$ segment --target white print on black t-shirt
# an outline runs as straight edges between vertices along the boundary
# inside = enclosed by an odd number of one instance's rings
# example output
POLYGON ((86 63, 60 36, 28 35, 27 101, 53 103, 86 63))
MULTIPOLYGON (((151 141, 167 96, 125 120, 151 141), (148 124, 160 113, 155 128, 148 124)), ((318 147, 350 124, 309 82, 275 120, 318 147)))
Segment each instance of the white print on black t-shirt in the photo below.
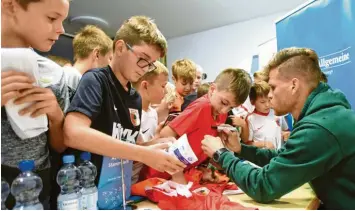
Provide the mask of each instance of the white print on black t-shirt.
POLYGON ((135 131, 132 135, 133 130, 129 129, 124 129, 120 123, 113 122, 112 136, 113 138, 121 140, 125 140, 125 141, 130 143, 135 144, 135 140, 138 135, 139 131, 135 131))

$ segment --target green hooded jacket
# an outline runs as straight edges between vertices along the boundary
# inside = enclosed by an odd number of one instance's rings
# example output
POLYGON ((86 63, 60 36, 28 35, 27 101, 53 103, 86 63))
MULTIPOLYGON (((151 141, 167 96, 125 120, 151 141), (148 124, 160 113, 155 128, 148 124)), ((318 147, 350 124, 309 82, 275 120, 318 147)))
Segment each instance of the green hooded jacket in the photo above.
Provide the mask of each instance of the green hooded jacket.
POLYGON ((287 142, 281 149, 277 150, 262 149, 251 146, 243 145, 240 154, 234 154, 230 152, 226 152, 221 155, 219 162, 230 178, 248 195, 255 200, 262 203, 267 203, 277 199, 308 182, 326 209, 355 209, 355 115, 344 95, 340 91, 332 90, 326 83, 320 83, 318 87, 310 94, 287 142), (262 167, 263 168, 256 168, 242 161, 242 158, 250 161, 262 167))

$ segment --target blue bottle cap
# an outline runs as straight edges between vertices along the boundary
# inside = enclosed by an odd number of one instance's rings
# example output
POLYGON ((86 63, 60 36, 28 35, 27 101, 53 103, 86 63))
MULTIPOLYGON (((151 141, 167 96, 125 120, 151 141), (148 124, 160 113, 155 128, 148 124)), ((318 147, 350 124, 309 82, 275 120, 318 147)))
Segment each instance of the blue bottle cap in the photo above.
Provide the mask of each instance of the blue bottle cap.
POLYGON ((81 160, 86 161, 90 161, 91 159, 91 153, 89 152, 82 152, 80 156, 81 160))
POLYGON ((35 165, 34 160, 24 160, 20 162, 19 163, 19 169, 22 171, 20 172, 31 171, 34 169, 35 165))
POLYGON ((63 156, 62 160, 64 164, 68 164, 76 162, 75 161, 75 159, 74 155, 66 155, 64 156, 63 156))

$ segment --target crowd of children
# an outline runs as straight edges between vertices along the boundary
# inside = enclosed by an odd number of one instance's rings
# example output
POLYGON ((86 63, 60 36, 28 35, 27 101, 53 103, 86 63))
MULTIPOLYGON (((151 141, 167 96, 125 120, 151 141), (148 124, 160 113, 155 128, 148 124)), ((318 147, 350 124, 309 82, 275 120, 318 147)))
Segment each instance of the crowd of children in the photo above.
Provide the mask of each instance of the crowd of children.
MULTIPOLYGON (((260 148, 280 149, 287 140, 290 133, 283 116, 276 116, 273 111, 269 95, 271 88, 267 82, 268 76, 261 71, 256 72, 253 80, 247 71, 236 68, 223 69, 214 80, 202 83, 202 68, 190 59, 181 59, 174 62, 171 69, 171 77, 174 84, 169 82, 169 69, 157 59, 167 54, 167 41, 152 19, 142 16, 135 16, 124 21, 112 41, 102 30, 95 26, 87 26, 77 33, 73 40, 74 64, 54 56, 46 58, 39 55, 37 61, 40 68, 57 72, 58 81, 47 89, 33 85, 34 79, 31 75, 15 70, 1 72, 2 81, 1 150, 1 175, 10 183, 18 174, 17 164, 22 160, 35 160, 35 171, 42 179, 44 188, 39 198, 45 208, 55 209, 53 202, 57 196, 53 195, 56 184, 51 180, 57 173, 50 168, 58 165, 55 156, 69 150, 92 152, 92 162, 97 168, 98 175, 95 182, 98 188, 98 208, 103 209, 118 209, 122 204, 122 199, 113 199, 119 202, 114 204, 106 195, 122 185, 122 180, 117 179, 117 174, 124 168, 125 187, 145 179, 155 177, 170 179, 183 184, 187 183, 183 173, 209 160, 201 147, 205 135, 218 136, 217 126, 229 124, 238 129, 242 143, 260 148), (29 115, 35 117, 45 114, 48 118, 48 131, 23 141, 14 133, 3 105, 12 100, 17 104, 32 103, 20 112, 21 115, 29 115), (186 133, 190 145, 198 160, 190 166, 164 151, 173 143, 186 133), (169 115, 174 115, 170 122, 165 122, 169 115), (58 65, 50 60, 56 61, 58 65)), ((64 31, 62 23, 68 14, 69 0, 20 1, 16 0, 2 0, 2 48, 31 48, 41 51, 48 51, 64 31)), ((8 209, 14 207, 14 198, 9 198, 7 202, 8 209)))

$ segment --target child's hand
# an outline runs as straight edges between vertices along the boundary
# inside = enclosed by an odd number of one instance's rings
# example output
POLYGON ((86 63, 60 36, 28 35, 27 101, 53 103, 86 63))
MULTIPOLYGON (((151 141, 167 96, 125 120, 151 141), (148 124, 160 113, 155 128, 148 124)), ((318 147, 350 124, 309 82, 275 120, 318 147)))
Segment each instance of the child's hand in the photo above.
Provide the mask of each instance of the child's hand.
POLYGON ((147 165, 161 172, 165 172, 163 171, 174 173, 181 171, 187 166, 180 161, 174 156, 169 154, 165 151, 164 150, 168 148, 170 144, 164 143, 159 143, 161 144, 156 144, 148 147, 151 149, 146 153, 142 162, 147 165))
POLYGON ((241 127, 245 125, 245 120, 241 117, 230 115, 232 116, 229 116, 232 120, 233 125, 236 127, 241 127))
POLYGON ((35 117, 39 116, 43 114, 46 114, 49 120, 52 121, 61 120, 64 116, 62 111, 52 90, 48 88, 34 87, 35 88, 28 89, 21 93, 20 97, 15 100, 14 103, 17 104, 21 104, 31 102, 33 102, 33 104, 26 108, 23 109, 19 112, 21 116, 22 115, 29 113, 31 114, 31 117, 35 117))
POLYGON ((26 73, 22 72, 14 71, 3 71, 5 72, 1 72, 1 106, 3 106, 10 100, 18 97, 21 95, 20 92, 26 89, 30 89, 34 87, 33 84, 35 81, 31 76, 26 73))

